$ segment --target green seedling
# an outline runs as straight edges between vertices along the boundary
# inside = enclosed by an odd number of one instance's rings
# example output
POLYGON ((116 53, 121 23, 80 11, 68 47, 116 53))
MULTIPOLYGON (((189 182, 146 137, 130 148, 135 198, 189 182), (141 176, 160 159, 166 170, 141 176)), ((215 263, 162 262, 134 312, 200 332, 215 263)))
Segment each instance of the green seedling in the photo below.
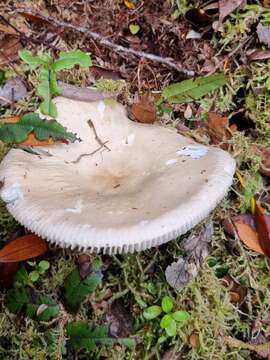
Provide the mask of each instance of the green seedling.
POLYGON ((33 283, 37 282, 44 273, 50 268, 50 263, 47 261, 43 260, 38 263, 30 261, 26 262, 34 269, 32 271, 28 272, 27 271, 23 265, 20 267, 16 275, 16 281, 22 285, 26 285, 33 286, 33 283))
POLYGON ((88 67, 92 65, 91 59, 89 55, 85 53, 80 50, 75 50, 68 52, 60 52, 58 59, 54 59, 48 54, 33 55, 29 50, 23 50, 19 51, 19 55, 22 60, 33 68, 40 67, 39 78, 39 84, 37 90, 37 95, 43 99, 40 105, 40 111, 44 114, 53 117, 57 117, 57 110, 55 105, 52 101, 53 96, 61 94, 61 89, 57 83, 57 73, 62 70, 69 69, 73 68, 75 65, 79 65, 83 67, 88 67))
POLYGON ((172 337, 177 334, 177 322, 184 322, 189 319, 190 315, 187 311, 180 310, 172 312, 174 306, 173 299, 168 296, 164 296, 161 303, 161 306, 155 305, 151 306, 144 310, 143 315, 147 320, 151 320, 156 318, 163 313, 165 313, 161 319, 160 323, 160 327, 165 330, 167 336, 172 337))

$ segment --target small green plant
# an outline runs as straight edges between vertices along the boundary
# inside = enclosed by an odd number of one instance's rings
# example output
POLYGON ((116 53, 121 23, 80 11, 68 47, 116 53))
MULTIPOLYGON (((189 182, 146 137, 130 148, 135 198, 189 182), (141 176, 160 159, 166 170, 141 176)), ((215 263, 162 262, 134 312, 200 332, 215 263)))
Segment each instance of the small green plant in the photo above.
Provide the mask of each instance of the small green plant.
POLYGON ((33 55, 29 50, 23 50, 18 52, 21 59, 33 68, 40 66, 39 80, 39 84, 37 89, 37 93, 43 100, 40 106, 40 111, 44 114, 53 117, 57 117, 57 110, 55 105, 52 101, 53 96, 61 94, 61 89, 57 83, 57 73, 62 70, 66 69, 70 69, 77 65, 84 67, 88 67, 92 65, 91 59, 89 55, 85 53, 80 50, 75 50, 68 52, 60 52, 58 59, 54 60, 51 56, 47 54, 33 55))
POLYGON ((35 138, 41 141, 50 138, 56 141, 65 139, 73 142, 78 139, 75 134, 67 131, 67 129, 60 124, 55 120, 47 120, 41 119, 39 115, 35 113, 26 113, 17 123, 6 123, 0 124, 0 141, 1 141, 7 144, 18 144, 26 140, 29 134, 32 133, 35 135, 35 138))
POLYGON ((28 264, 34 268, 34 270, 29 273, 29 277, 32 282, 34 282, 38 281, 38 280, 42 274, 44 274, 50 267, 50 263, 44 259, 37 264, 36 262, 28 261, 28 264))
POLYGON ((16 275, 16 280, 19 284, 32 286, 33 283, 37 282, 40 278, 40 276, 44 274, 50 267, 50 263, 45 260, 43 260, 38 263, 34 261, 30 261, 26 262, 34 269, 32 271, 28 272, 24 266, 25 265, 21 265, 16 275))
POLYGON ((174 304, 172 298, 168 296, 164 296, 162 300, 161 306, 155 305, 151 306, 144 310, 143 315, 147 320, 151 320, 157 318, 161 313, 165 313, 162 318, 160 322, 160 327, 166 331, 167 336, 172 337, 176 335, 177 331, 177 322, 184 322, 189 319, 190 315, 187 311, 178 311, 172 312, 174 304))

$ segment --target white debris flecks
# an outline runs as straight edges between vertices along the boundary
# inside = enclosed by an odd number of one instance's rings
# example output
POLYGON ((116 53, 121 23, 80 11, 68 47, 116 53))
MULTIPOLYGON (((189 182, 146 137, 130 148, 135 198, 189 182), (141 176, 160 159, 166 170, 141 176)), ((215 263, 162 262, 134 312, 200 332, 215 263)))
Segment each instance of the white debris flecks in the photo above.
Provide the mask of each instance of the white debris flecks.
POLYGON ((133 145, 135 138, 135 134, 133 133, 131 134, 130 134, 123 140, 122 141, 122 145, 129 146, 133 145))
POLYGON ((66 212, 77 213, 81 213, 83 207, 83 203, 82 199, 81 199, 77 200, 77 201, 74 207, 75 208, 66 208, 65 210, 66 212))
POLYGON ((105 110, 106 106, 104 102, 105 101, 99 101, 97 107, 100 114, 103 115, 105 110))
POLYGON ((166 165, 171 165, 176 163, 179 161, 176 159, 169 159, 166 163, 166 165))
POLYGON ((204 156, 208 153, 208 149, 206 146, 200 145, 188 145, 190 146, 185 146, 180 149, 175 153, 180 156, 185 156, 190 157, 194 159, 198 159, 204 156))
POLYGON ((2 189, 1 196, 2 200, 6 203, 10 203, 15 201, 22 200, 23 198, 23 194, 21 190, 21 187, 19 183, 15 183, 9 187, 3 190, 2 189))

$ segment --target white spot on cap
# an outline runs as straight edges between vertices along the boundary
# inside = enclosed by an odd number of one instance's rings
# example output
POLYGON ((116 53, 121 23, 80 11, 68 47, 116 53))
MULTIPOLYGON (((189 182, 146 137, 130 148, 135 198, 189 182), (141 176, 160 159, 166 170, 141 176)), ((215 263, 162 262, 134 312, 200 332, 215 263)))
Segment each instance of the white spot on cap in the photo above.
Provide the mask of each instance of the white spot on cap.
POLYGON ((121 141, 122 145, 129 146, 131 146, 134 142, 135 138, 135 134, 133 133, 131 134, 130 134, 126 137, 127 138, 121 141))
POLYGON ((104 109, 105 111, 106 106, 104 102, 105 101, 99 101, 97 106, 98 110, 102 116, 104 113, 104 109))
POLYGON ((176 159, 169 159, 166 163, 166 165, 171 165, 177 163, 178 160, 176 159))
POLYGON ((208 151, 208 149, 206 146, 200 145, 191 145, 183 147, 177 151, 176 150, 176 154, 182 156, 186 156, 190 157, 194 159, 198 159, 206 155, 208 151))
POLYGON ((65 210, 66 212, 77 213, 81 213, 83 206, 83 202, 80 198, 79 201, 78 199, 74 207, 75 208, 66 208, 65 210))
POLYGON ((2 190, 1 195, 2 200, 7 203, 10 203, 18 200, 22 200, 23 198, 23 194, 21 190, 20 184, 16 183, 6 189, 2 190))

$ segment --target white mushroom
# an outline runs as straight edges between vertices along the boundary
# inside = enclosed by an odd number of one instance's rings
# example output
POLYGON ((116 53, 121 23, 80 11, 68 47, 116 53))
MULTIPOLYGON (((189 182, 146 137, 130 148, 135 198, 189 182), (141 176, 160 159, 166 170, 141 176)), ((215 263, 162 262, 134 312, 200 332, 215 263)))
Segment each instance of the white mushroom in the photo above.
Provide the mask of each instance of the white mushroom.
POLYGON ((27 228, 44 238, 61 246, 113 253, 138 251, 167 242, 186 232, 208 215, 225 195, 232 182, 233 174, 235 170, 235 162, 228 153, 213 147, 206 147, 178 134, 173 130, 155 125, 141 124, 130 121, 123 106, 112 100, 90 103, 71 100, 63 97, 55 99, 58 111, 58 121, 70 131, 76 132, 83 141, 67 145, 58 144, 45 148, 35 148, 36 153, 43 149, 39 156, 17 149, 11 149, 2 162, 0 168, 0 180, 4 183, 0 193, 12 215, 27 228))

